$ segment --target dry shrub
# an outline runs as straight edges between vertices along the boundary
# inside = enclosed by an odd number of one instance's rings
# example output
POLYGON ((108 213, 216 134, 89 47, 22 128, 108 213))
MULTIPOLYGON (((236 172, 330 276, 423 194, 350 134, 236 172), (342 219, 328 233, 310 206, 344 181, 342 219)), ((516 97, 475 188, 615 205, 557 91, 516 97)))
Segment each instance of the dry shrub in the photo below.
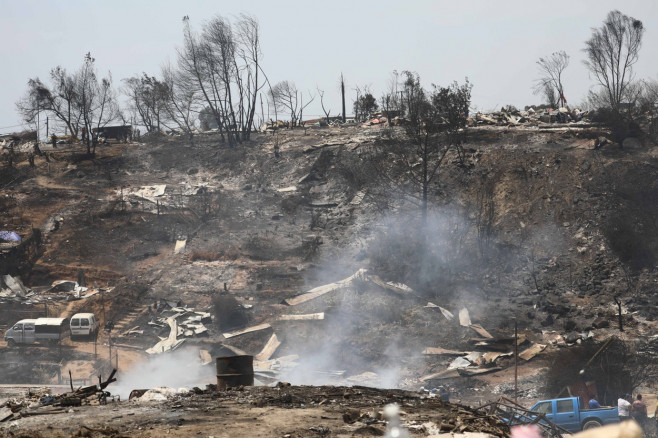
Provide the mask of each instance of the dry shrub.
POLYGON ((291 196, 284 198, 281 202, 281 208, 284 213, 288 215, 294 215, 301 204, 302 204, 303 200, 298 197, 291 196))
POLYGON ((608 222, 603 230, 610 244, 610 246, 617 256, 633 270, 640 270, 644 268, 652 268, 655 264, 658 257, 658 246, 655 239, 655 234, 651 232, 647 232, 647 228, 655 230, 655 226, 649 222, 645 223, 633 213, 633 211, 625 210, 616 213, 608 222))
POLYGON ((243 248, 249 253, 249 257, 254 260, 271 260, 279 256, 280 252, 280 249, 273 237, 267 233, 250 233, 247 237, 243 248))
POLYGON ((234 147, 228 148, 220 149, 219 160, 220 163, 224 164, 225 167, 235 167, 236 164, 244 162, 246 158, 246 154, 247 150, 242 147, 234 147))
POLYGON ((543 376, 544 385, 543 389, 548 397, 555 397, 560 396, 567 385, 576 384, 583 381, 596 381, 598 399, 602 404, 613 405, 620 395, 634 392, 637 388, 655 379, 657 370, 655 360, 650 351, 646 351, 639 345, 621 340, 617 338, 611 338, 607 344, 600 344, 589 340, 580 345, 560 350, 552 356, 552 360, 543 376), (581 376, 580 369, 584 370, 581 376))
POLYGON ((188 259, 190 262, 197 261, 206 261, 210 262, 220 260, 220 253, 216 251, 196 250, 191 252, 188 259))
POLYGON ((239 258, 241 254, 239 248, 235 247, 236 246, 232 246, 225 250, 224 250, 222 255, 223 259, 228 260, 235 260, 239 258))
POLYGON ((338 172, 343 178, 352 192, 356 192, 377 180, 377 176, 368 162, 357 156, 353 155, 349 155, 345 152, 341 151, 338 155, 335 167, 338 172))

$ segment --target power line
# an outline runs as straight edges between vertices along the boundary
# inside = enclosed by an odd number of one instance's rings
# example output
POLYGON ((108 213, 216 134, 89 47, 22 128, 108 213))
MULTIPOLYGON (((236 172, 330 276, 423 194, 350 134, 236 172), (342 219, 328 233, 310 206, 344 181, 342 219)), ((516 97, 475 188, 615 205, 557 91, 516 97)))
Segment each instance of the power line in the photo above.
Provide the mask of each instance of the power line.
POLYGON ((9 126, 4 127, 0 127, 0 129, 7 129, 17 127, 27 126, 26 125, 25 123, 21 123, 21 124, 9 126))

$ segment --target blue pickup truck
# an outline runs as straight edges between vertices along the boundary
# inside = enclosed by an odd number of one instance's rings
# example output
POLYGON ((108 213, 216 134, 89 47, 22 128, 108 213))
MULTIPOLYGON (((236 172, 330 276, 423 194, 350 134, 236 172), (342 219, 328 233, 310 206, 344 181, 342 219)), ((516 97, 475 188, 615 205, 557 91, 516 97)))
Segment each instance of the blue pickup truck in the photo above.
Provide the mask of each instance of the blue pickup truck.
POLYGON ((572 432, 576 432, 613 423, 619 422, 618 411, 617 407, 607 407, 596 409, 584 409, 578 397, 556 399, 539 401, 529 409, 534 412, 544 414, 548 420, 572 432))

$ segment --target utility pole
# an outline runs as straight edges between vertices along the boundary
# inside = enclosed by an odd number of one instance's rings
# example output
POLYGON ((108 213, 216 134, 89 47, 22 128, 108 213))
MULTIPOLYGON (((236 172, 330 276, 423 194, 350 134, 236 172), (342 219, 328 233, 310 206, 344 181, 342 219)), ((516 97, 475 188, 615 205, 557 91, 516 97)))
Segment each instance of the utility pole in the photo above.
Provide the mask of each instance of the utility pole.
POLYGON ((47 115, 46 124, 46 137, 48 137, 49 131, 49 118, 47 115))
POLYGON ((344 124, 346 120, 345 93, 345 87, 343 74, 341 72, 341 86, 342 106, 342 121, 344 124))

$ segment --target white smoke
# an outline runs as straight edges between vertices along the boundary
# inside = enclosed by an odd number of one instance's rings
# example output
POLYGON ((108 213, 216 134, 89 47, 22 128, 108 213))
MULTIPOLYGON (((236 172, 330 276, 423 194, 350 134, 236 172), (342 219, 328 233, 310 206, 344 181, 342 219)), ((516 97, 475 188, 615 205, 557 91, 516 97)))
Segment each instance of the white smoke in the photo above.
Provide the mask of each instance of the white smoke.
MULTIPOLYGON (((510 317, 503 307, 497 312, 491 312, 492 300, 490 289, 482 280, 487 273, 499 273, 502 262, 517 267, 496 286, 496 290, 506 291, 518 271, 523 277, 524 251, 524 246, 511 250, 496 248, 496 257, 483 257, 473 220, 458 208, 444 207, 441 212, 431 211, 425 222, 413 215, 388 216, 370 227, 371 235, 358 237, 369 242, 368 258, 349 253, 348 247, 340 256, 319 262, 320 269, 311 273, 313 277, 307 289, 346 278, 361 268, 369 268, 369 273, 393 278, 422 292, 424 300, 402 300, 367 284, 336 292, 311 301, 294 309, 299 313, 325 311, 326 315, 324 323, 309 322, 282 328, 287 347, 284 354, 298 354, 297 365, 279 375, 280 379, 295 384, 350 384, 393 388, 405 385, 405 378, 423 371, 426 361, 422 354, 423 348, 442 342, 445 347, 458 348, 461 340, 454 337, 440 340, 442 333, 458 333, 457 321, 448 322, 421 307, 430 300, 457 313, 465 306, 478 321, 486 320, 488 329, 496 329, 510 317)), ((541 262, 561 249, 561 241, 553 230, 541 230, 540 234, 532 232, 526 239, 539 239, 541 243, 541 262)))
POLYGON ((127 399, 131 391, 135 389, 150 389, 155 387, 164 386, 177 389, 183 387, 189 388, 194 386, 203 387, 207 384, 216 382, 216 371, 213 363, 203 366, 199 358, 199 348, 183 348, 170 353, 165 353, 151 357, 135 364, 129 369, 124 371, 120 370, 117 374, 117 382, 109 387, 110 392, 119 396, 123 399, 127 399))

